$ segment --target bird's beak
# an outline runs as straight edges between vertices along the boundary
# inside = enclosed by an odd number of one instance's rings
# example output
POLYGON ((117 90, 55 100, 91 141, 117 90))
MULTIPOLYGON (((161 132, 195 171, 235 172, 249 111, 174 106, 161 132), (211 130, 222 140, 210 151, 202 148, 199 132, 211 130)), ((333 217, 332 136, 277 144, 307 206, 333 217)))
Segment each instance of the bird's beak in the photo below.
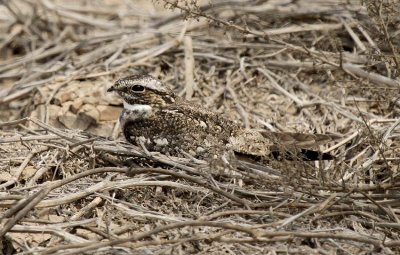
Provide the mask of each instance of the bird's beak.
POLYGON ((108 91, 106 92, 110 92, 115 91, 115 90, 114 86, 112 86, 106 90, 108 91))

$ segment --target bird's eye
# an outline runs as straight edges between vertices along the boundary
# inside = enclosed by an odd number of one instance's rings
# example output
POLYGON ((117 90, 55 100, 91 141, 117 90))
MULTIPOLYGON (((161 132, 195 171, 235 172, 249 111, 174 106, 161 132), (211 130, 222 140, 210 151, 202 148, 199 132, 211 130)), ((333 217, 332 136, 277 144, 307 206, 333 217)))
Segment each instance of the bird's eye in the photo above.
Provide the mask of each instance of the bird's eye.
POLYGON ((134 85, 131 87, 131 91, 137 93, 144 92, 145 88, 144 86, 138 85, 134 85))

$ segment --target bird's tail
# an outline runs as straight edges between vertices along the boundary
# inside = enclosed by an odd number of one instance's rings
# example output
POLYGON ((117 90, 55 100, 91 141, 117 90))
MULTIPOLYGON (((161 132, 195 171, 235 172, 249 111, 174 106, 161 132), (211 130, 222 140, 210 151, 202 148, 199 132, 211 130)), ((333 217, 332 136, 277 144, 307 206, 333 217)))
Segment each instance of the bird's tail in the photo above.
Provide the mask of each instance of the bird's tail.
POLYGON ((297 151, 279 150, 274 150, 271 152, 271 156, 276 159, 279 160, 291 160, 310 161, 327 160, 331 160, 335 157, 328 153, 319 152, 319 151, 304 149, 302 149, 297 151))
POLYGON ((300 133, 280 132, 261 131, 262 135, 272 140, 276 144, 271 147, 271 156, 276 159, 281 160, 297 160, 308 161, 327 160, 331 160, 335 158, 330 154, 321 152, 317 150, 312 150, 322 144, 326 144, 333 141, 337 140, 341 138, 341 136, 333 134, 310 134, 300 133))

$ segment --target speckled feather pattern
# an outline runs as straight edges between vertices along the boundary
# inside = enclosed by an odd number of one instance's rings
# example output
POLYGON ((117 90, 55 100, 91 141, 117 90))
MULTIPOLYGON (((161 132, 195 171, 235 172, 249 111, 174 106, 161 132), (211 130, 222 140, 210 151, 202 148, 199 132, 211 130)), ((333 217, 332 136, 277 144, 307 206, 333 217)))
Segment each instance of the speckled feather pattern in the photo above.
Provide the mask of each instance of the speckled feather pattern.
POLYGON ((137 145, 140 138, 147 148, 152 151, 159 151, 171 155, 178 156, 182 156, 182 151, 188 153, 197 158, 211 158, 220 154, 229 149, 229 145, 230 139, 239 128, 236 124, 209 111, 183 103, 178 103, 159 107, 154 107, 150 117, 137 119, 138 112, 124 110, 123 116, 126 118, 123 128, 124 135, 128 141, 137 145))

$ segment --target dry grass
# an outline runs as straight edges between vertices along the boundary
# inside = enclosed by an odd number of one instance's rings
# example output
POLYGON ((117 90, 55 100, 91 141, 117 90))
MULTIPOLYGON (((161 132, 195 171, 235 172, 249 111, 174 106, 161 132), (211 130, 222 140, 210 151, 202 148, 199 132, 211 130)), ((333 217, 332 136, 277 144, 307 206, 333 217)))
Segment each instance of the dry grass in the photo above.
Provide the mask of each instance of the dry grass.
POLYGON ((399 75, 400 21, 398 1, 287 1, 200 1, 197 6, 187 1, 123 1, 115 0, 93 1, 43 1, 26 0, 22 1, 2 1, 0 8, 0 133, 0 234, 2 254, 280 254, 398 254, 400 245, 399 114, 399 75), (183 97, 211 108, 250 127, 279 131, 341 134, 342 139, 319 149, 336 155, 335 161, 310 163, 272 161, 265 165, 239 164, 228 169, 185 158, 172 158, 127 144, 121 136, 116 121, 120 105, 105 91, 116 79, 140 72, 147 72, 161 79, 183 97))

